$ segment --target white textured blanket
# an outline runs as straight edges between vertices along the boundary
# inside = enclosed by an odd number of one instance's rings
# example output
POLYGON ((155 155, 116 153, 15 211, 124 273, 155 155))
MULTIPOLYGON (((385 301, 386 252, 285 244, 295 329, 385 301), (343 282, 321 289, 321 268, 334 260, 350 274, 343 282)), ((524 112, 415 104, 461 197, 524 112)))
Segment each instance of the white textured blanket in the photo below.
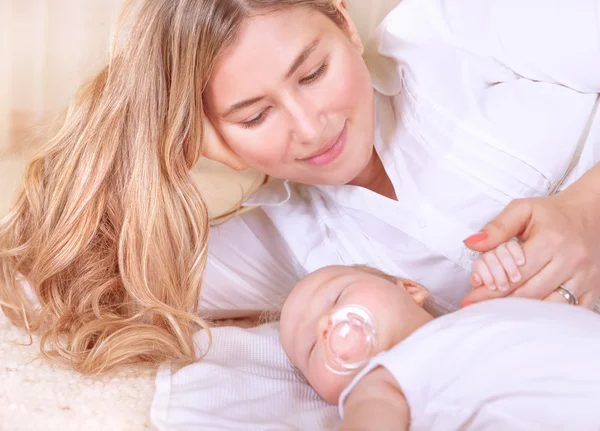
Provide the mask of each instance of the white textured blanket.
MULTIPOLYGON (((339 424, 338 409, 323 402, 309 386, 298 378, 292 369, 279 343, 278 323, 271 323, 253 328, 222 327, 213 329, 213 346, 203 360, 172 373, 170 367, 162 366, 158 373, 156 381, 156 393, 152 408, 152 422, 160 431, 173 430, 183 431, 202 430, 238 430, 242 431, 285 430, 334 430, 339 424)), ((208 340, 203 331, 196 335, 197 345, 204 349, 208 340)))
POLYGON ((155 368, 137 366, 120 370, 110 374, 95 378, 85 377, 65 367, 54 366, 42 360, 32 360, 39 351, 39 344, 35 338, 31 346, 18 345, 28 343, 29 339, 25 332, 10 326, 4 315, 0 311, 0 430, 6 431, 35 430, 124 430, 131 431, 152 429, 149 413, 154 389, 155 368))

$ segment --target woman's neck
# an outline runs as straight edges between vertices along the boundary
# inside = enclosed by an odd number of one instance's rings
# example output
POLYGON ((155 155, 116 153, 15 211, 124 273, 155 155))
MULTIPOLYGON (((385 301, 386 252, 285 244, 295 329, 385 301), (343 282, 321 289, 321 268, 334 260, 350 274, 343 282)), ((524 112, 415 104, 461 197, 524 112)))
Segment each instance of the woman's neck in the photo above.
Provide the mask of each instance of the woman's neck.
POLYGON ((363 171, 353 180, 349 184, 365 188, 390 199, 397 200, 397 197, 392 183, 384 168, 381 160, 375 150, 373 150, 372 156, 369 162, 363 171))

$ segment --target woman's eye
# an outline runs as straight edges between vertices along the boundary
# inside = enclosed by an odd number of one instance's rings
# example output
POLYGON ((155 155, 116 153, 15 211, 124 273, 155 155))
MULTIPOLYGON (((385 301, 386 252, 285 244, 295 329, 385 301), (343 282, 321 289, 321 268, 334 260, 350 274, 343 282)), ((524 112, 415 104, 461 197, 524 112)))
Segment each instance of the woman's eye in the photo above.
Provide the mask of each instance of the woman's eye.
POLYGON ((265 110, 250 120, 245 122, 241 123, 244 128, 251 128, 260 125, 265 119, 267 110, 265 110))
POLYGON ((308 76, 307 76, 300 81, 301 84, 308 84, 313 82, 317 80, 318 78, 322 76, 327 69, 328 65, 325 61, 315 72, 308 76))

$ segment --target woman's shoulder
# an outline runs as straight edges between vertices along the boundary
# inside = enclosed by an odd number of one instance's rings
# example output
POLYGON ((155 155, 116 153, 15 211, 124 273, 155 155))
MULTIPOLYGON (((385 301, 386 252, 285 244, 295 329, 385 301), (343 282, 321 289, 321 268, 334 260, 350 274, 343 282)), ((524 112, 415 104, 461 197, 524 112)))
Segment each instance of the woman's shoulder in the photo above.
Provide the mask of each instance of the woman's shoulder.
MULTIPOLYGON (((466 69, 478 71, 469 86, 479 87, 482 82, 500 82, 513 77, 500 62, 496 60, 497 40, 487 31, 482 32, 478 24, 486 21, 488 13, 483 6, 470 10, 463 10, 462 2, 449 2, 442 0, 404 0, 385 17, 366 46, 365 59, 373 79, 374 87, 380 92, 387 95, 397 95, 402 90, 405 80, 409 79, 424 89, 438 85, 455 86, 466 69)), ((486 0, 481 3, 490 4, 486 0)))

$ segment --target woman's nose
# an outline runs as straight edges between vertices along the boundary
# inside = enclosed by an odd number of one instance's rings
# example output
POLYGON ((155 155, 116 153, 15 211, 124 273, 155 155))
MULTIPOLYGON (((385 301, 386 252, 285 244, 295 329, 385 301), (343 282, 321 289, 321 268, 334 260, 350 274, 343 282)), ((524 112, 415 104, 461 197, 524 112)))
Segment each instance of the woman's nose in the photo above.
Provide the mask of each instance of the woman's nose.
POLYGON ((296 100, 291 105, 290 113, 293 120, 293 137, 295 141, 306 144, 320 145, 323 138, 323 134, 326 124, 326 117, 316 105, 314 101, 306 100, 296 100))

